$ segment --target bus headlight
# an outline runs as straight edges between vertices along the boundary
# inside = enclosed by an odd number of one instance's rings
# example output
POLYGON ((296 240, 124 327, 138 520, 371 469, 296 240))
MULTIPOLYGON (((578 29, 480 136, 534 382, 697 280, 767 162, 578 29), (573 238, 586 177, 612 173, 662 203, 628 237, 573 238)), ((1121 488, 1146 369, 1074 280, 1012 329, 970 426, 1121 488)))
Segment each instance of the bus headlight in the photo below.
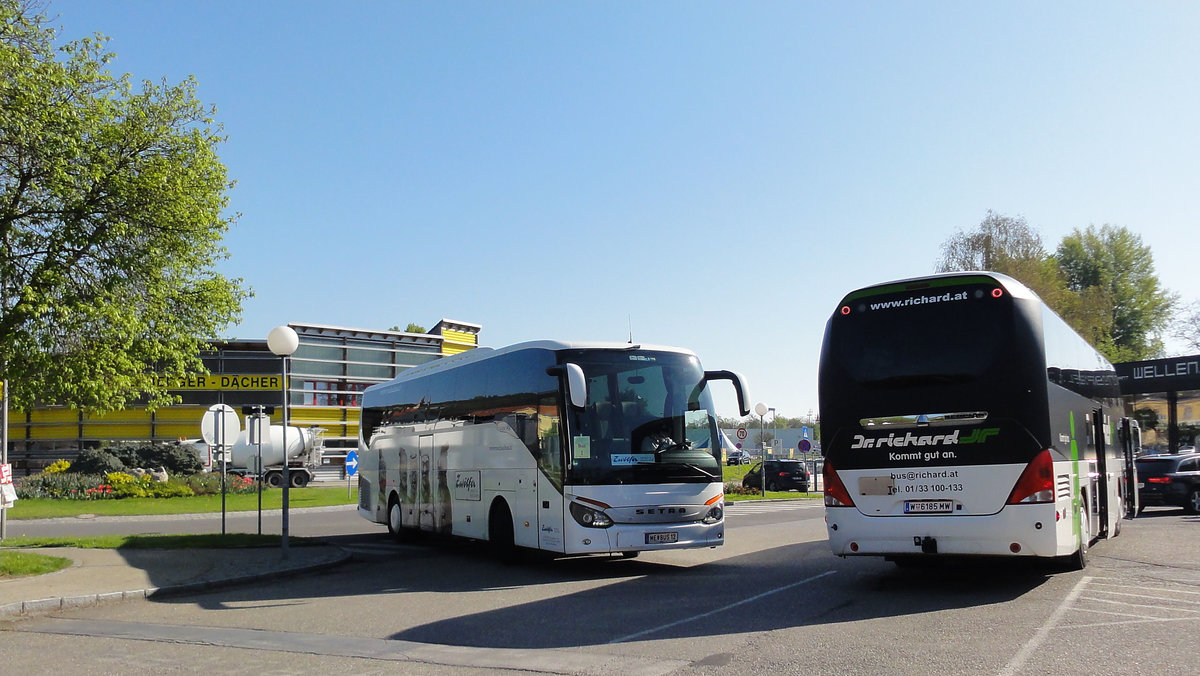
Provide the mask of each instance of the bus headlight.
POLYGON ((613 521, 608 515, 601 511, 583 505, 577 502, 571 502, 569 506, 570 513, 577 522, 584 527, 595 528, 607 528, 613 526, 613 521))
POLYGON ((702 521, 706 524, 711 524, 719 522, 723 517, 723 510, 721 504, 717 504, 711 507, 702 521))

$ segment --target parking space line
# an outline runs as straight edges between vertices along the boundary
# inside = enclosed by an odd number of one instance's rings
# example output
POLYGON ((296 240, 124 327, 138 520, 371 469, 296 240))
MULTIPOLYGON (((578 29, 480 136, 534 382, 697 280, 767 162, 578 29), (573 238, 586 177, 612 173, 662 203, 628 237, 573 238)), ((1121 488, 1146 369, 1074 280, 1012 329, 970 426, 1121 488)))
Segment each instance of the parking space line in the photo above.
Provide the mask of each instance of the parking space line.
POLYGON ((832 574, 837 571, 830 570, 796 582, 763 592, 754 596, 735 602, 719 608, 686 618, 641 631, 609 641, 609 644, 621 643, 661 631, 669 628, 701 619, 760 599, 770 595, 809 583, 832 574))
POLYGON ((1163 601, 1169 601, 1174 603, 1178 603, 1194 605, 1200 605, 1200 600, 1195 600, 1176 598, 1172 596, 1153 596, 1141 593, 1136 594, 1132 593, 1103 590, 1097 590, 1108 595, 1115 596, 1127 596, 1141 599, 1163 601))
MULTIPOLYGON (((1081 612, 1132 618, 1136 618, 1140 620, 1183 619, 1195 619, 1193 618, 1163 618, 1160 616, 1137 614, 1130 612, 1121 612, 1108 610, 1104 610, 1092 608, 1077 608, 1073 610, 1081 612)), ((1074 628, 1079 625, 1071 625, 1074 628)))
POLYGON ((1097 622, 1071 625, 1071 629, 1079 629, 1116 626, 1155 623, 1163 623, 1187 621, 1192 623, 1199 618, 1189 617, 1182 618, 1160 618, 1138 619, 1103 622, 1097 622))
POLYGON ((1052 630, 1059 622, 1068 609, 1074 604, 1092 578, 1085 575, 1071 590, 1055 609, 1051 615, 1035 634, 1000 672, 1000 676, 1010 676, 1020 670, 1033 653, 1046 639, 1052 630))
MULTIPOLYGON (((1138 587, 1139 591, 1154 592, 1161 592, 1172 595, 1191 595, 1200 596, 1200 591, 1185 590, 1174 588, 1160 588, 1138 587)), ((1092 587, 1114 587, 1122 589, 1130 587, 1128 584, 1097 584, 1092 587)), ((1104 593, 1118 593, 1116 592, 1106 592, 1104 593)), ((1192 601, 1185 601, 1190 603, 1192 601)), ((1140 593, 1138 596, 1142 596, 1140 593)))
MULTIPOLYGON (((1139 604, 1088 596, 1090 597, 1081 597, 1086 600, 1113 605, 1128 606, 1136 608, 1147 608, 1151 609, 1162 610, 1165 606, 1152 604, 1139 604)), ((1184 608, 1172 608, 1173 611, 1179 612, 1200 614, 1200 610, 1184 608)))

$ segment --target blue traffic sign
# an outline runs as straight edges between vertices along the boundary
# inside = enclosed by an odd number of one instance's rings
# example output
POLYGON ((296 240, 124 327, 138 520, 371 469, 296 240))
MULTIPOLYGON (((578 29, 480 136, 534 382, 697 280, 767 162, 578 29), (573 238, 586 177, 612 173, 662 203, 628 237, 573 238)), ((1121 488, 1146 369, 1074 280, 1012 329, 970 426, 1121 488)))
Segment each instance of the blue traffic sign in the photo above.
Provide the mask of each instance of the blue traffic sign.
POLYGON ((358 458, 356 451, 352 450, 347 453, 345 462, 346 472, 348 477, 352 477, 357 474, 358 458))
POLYGON ((807 439, 801 439, 798 445, 798 449, 803 453, 808 453, 811 449, 811 442, 807 439))
POLYGON ((801 431, 802 429, 802 438, 804 439, 808 439, 809 437, 809 430, 808 426, 802 426, 801 431))

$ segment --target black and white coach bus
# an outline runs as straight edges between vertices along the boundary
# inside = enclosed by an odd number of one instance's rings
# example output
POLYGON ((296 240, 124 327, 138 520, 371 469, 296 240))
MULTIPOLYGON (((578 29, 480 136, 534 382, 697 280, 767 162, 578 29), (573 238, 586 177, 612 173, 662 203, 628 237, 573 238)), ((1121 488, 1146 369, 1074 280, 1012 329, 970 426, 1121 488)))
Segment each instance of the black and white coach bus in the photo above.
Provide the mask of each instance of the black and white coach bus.
POLYGON ((1118 534, 1132 486, 1127 433, 1123 435, 1118 383, 1113 367, 1023 284, 1000 273, 974 272, 945 274, 872 286, 847 294, 826 324, 819 374, 827 529, 831 548, 838 556, 881 556, 903 563, 922 557, 953 555, 1054 557, 1074 568, 1083 568, 1089 543, 1118 534))
POLYGON ((696 355, 684 349, 633 344, 536 341, 495 350, 480 348, 413 368, 393 380, 366 389, 363 398, 359 453, 360 516, 386 525, 398 537, 414 531, 432 531, 486 541, 504 557, 520 547, 561 554, 620 553, 630 557, 639 551, 718 546, 724 539, 722 462, 718 428, 708 385, 719 378, 734 381, 742 414, 747 414, 742 376, 728 371, 704 371, 696 355))

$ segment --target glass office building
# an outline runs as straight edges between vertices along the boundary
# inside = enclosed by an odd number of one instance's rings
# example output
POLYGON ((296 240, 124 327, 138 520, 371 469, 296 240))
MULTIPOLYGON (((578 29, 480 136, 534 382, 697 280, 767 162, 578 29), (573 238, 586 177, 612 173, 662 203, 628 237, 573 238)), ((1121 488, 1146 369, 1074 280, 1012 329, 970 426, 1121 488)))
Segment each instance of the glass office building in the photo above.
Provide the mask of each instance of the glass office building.
POLYGON ((1141 428, 1143 450, 1162 453, 1176 452, 1182 448, 1194 447, 1200 434, 1200 355, 1194 355, 1116 364, 1127 415, 1137 419, 1141 428))

